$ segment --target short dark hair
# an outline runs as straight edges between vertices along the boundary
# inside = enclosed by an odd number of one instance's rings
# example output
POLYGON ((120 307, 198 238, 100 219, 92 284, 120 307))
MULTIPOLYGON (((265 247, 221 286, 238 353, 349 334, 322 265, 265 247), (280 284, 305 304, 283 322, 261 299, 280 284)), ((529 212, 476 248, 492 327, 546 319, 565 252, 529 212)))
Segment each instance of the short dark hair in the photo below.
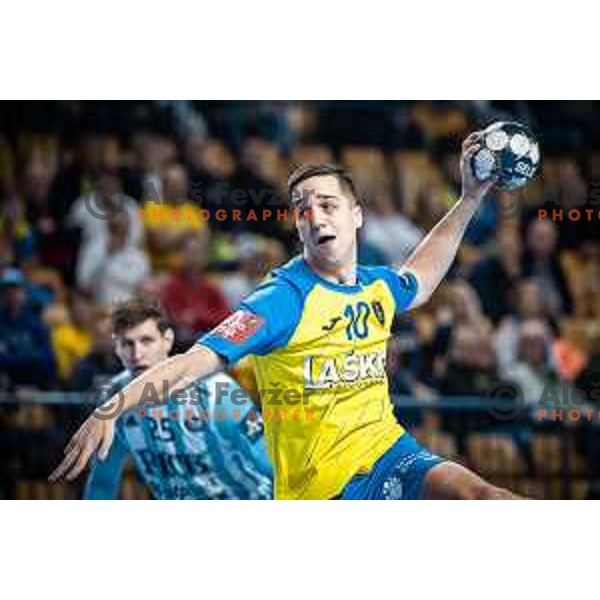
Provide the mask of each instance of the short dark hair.
POLYGON ((131 328, 141 324, 150 319, 155 321, 160 332, 164 334, 166 330, 172 328, 171 324, 165 313, 158 302, 153 301, 142 298, 137 298, 123 302, 115 306, 110 315, 111 328, 114 335, 119 335, 131 328))
POLYGON ((359 196, 352 176, 349 170, 340 165, 324 163, 319 164, 311 164, 301 165, 295 168, 288 177, 287 185, 290 204, 293 204, 293 189, 303 181, 316 176, 332 176, 337 179, 341 187, 351 194, 358 204, 364 205, 364 200, 359 196))

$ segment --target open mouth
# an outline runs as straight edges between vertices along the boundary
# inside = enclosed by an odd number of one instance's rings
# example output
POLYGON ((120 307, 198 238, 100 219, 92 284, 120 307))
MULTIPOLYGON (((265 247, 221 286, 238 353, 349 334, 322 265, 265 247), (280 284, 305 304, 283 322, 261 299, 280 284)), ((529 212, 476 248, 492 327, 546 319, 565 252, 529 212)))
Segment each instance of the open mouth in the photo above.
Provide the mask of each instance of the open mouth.
POLYGON ((321 246, 335 240, 337 238, 333 235, 322 235, 317 239, 317 243, 320 247, 321 246))

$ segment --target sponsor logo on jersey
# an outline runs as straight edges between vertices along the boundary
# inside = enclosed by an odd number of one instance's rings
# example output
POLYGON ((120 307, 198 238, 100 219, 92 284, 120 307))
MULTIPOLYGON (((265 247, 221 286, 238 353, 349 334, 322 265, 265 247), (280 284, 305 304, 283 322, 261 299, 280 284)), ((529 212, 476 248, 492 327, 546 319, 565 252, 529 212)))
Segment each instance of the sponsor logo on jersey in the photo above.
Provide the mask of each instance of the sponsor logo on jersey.
POLYGON ((328 388, 340 386, 346 387, 376 380, 384 380, 386 376, 385 369, 386 354, 385 350, 362 354, 355 353, 340 357, 325 358, 313 356, 306 357, 304 361, 304 385, 308 388, 328 388))
POLYGON ((254 334, 263 326, 265 322, 264 318, 247 311, 238 310, 224 321, 214 330, 214 334, 231 342, 239 344, 244 343, 248 338, 254 334))

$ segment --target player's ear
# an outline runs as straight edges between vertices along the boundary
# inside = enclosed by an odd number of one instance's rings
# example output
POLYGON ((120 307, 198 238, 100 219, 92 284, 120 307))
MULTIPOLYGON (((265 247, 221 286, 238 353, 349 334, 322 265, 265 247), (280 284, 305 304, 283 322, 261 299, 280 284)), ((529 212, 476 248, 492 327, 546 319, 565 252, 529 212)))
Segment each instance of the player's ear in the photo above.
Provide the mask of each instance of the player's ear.
POLYGON ((304 241, 302 231, 300 226, 299 228, 299 219, 295 214, 294 219, 294 224, 298 235, 301 242, 304 243, 304 241))
POLYGON ((361 205, 357 200, 353 207, 353 217, 354 223, 357 229, 360 229, 363 225, 364 216, 363 209, 361 205))
POLYGON ((172 349, 174 344, 175 336, 173 328, 169 328, 165 330, 164 337, 165 341, 168 345, 168 351, 169 353, 172 349))
POLYGON ((125 364, 125 360, 124 359, 125 355, 122 350, 122 346, 119 342, 119 336, 113 333, 111 337, 112 337, 113 346, 113 350, 115 354, 123 364, 125 364))

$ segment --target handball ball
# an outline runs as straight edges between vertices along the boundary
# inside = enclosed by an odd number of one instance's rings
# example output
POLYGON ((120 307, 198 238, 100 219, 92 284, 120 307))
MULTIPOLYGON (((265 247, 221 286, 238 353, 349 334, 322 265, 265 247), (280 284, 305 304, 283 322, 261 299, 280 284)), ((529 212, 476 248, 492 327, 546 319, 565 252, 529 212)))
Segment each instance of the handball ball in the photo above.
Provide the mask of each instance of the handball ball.
POLYGON ((516 122, 496 122, 483 131, 481 142, 481 147, 472 158, 471 165, 474 175, 478 181, 485 181, 495 175, 499 176, 495 187, 505 190, 516 190, 522 188, 535 176, 540 164, 540 151, 538 143, 528 128, 516 122))

